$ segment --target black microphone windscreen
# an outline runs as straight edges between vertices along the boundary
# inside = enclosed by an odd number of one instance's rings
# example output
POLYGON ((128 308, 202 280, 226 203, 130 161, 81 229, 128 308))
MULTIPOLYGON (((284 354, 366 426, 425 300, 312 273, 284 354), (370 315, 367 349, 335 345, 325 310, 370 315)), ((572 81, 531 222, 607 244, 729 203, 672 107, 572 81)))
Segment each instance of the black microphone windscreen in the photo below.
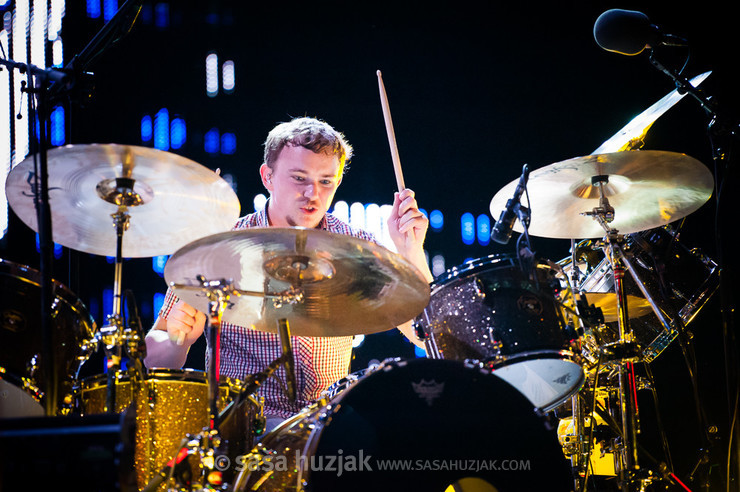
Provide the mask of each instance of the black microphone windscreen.
POLYGON ((657 29, 643 12, 618 9, 612 9, 606 11, 599 16, 594 25, 594 37, 598 45, 605 50, 631 56, 641 53, 656 35, 657 29))

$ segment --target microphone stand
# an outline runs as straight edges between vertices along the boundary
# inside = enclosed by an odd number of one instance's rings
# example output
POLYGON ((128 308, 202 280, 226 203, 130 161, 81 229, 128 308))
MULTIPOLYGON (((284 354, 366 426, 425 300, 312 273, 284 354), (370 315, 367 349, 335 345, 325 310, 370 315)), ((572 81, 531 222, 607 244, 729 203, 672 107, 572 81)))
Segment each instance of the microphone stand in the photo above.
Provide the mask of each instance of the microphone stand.
POLYGON ((717 117, 717 109, 713 100, 705 95, 702 91, 692 85, 687 78, 662 64, 655 56, 655 49, 650 48, 648 58, 650 63, 660 71, 667 75, 672 79, 679 94, 690 94, 712 118, 717 117))
MULTIPOLYGON (((738 415, 737 396, 740 391, 738 384, 738 371, 737 350, 734 339, 735 329, 734 316, 736 305, 733 283, 736 279, 737 266, 729 263, 724 253, 733 247, 730 231, 734 233, 735 217, 725 221, 722 215, 723 198, 722 194, 727 174, 737 172, 730 157, 740 128, 737 117, 731 117, 716 104, 716 100, 691 85, 685 77, 664 65, 656 58, 654 49, 650 49, 648 59, 654 67, 672 79, 679 92, 691 95, 700 105, 710 118, 707 128, 715 170, 714 175, 715 183, 716 231, 715 244, 717 252, 717 263, 720 269, 719 286, 721 309, 728 416, 727 429, 735 429, 728 437, 729 441, 728 452, 731 457, 735 448, 735 481, 740 477, 740 435, 737 426, 732 425, 738 415)), ((705 448, 700 449, 700 458, 690 475, 692 478, 700 464, 708 464, 708 448, 713 444, 707 435, 717 434, 709 431, 715 427, 699 422, 706 427, 701 431, 705 442, 705 448)), ((732 474, 728 468, 727 481, 731 480, 732 474)), ((728 204, 730 210, 734 212, 732 204, 728 204)), ((702 487, 709 487, 706 482, 702 487)))
POLYGON ((29 81, 27 88, 30 109, 35 108, 35 112, 29 111, 29 131, 31 146, 31 154, 39 154, 34 177, 36 181, 34 189, 39 239, 41 284, 42 373, 44 381, 44 410, 46 416, 55 416, 59 411, 57 398, 58 374, 56 370, 51 310, 54 299, 52 276, 53 256, 52 222, 48 192, 48 160, 50 116, 50 108, 61 96, 69 93, 75 85, 76 78, 74 74, 79 72, 96 56, 102 53, 107 46, 118 39, 109 42, 109 33, 118 33, 121 21, 133 6, 139 6, 129 27, 129 31, 141 7, 142 0, 128 0, 81 54, 75 57, 64 70, 38 68, 31 64, 26 64, 0 59, 0 65, 17 69, 22 73, 27 73, 29 81), (34 142, 36 119, 39 125, 38 141, 34 142), (37 97, 34 105, 34 93, 37 97))
POLYGON ((22 74, 28 74, 28 84, 24 90, 28 93, 29 109, 29 132, 30 154, 37 155, 34 171, 34 200, 37 216, 39 240, 41 282, 41 297, 40 301, 42 344, 41 352, 44 404, 45 416, 55 416, 58 412, 57 392, 59 375, 56 369, 54 346, 54 335, 52 331, 52 318, 51 311, 54 300, 52 274, 53 260, 52 227, 48 191, 48 167, 47 152, 50 145, 49 138, 50 116, 48 90, 49 82, 57 82, 66 86, 69 79, 65 72, 51 68, 47 69, 10 60, 0 59, 0 64, 10 69, 16 69, 22 74), (38 138, 34 139, 36 132, 35 123, 38 119, 38 138))

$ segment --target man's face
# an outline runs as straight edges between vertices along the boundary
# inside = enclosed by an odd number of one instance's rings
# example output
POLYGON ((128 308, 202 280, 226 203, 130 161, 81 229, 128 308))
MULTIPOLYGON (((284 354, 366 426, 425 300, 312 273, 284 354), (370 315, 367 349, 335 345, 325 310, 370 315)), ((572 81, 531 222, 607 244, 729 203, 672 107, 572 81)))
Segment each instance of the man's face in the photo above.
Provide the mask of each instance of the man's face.
POLYGON ((297 226, 315 229, 329 208, 337 188, 341 182, 339 157, 335 155, 316 153, 301 146, 285 146, 271 168, 264 164, 259 168, 264 186, 271 194, 268 211, 271 226, 290 227, 297 226))

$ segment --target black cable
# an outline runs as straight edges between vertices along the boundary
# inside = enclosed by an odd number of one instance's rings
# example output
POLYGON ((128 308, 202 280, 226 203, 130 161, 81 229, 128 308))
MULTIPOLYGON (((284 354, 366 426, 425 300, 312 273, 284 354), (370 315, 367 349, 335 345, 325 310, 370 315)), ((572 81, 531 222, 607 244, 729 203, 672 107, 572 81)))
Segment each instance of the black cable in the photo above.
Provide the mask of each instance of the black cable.
POLYGON ((662 421, 658 396, 655 381, 649 364, 644 364, 647 376, 650 382, 656 416, 657 426, 658 424, 658 430, 664 450, 666 462, 671 473, 675 473, 670 448, 664 426, 662 421))

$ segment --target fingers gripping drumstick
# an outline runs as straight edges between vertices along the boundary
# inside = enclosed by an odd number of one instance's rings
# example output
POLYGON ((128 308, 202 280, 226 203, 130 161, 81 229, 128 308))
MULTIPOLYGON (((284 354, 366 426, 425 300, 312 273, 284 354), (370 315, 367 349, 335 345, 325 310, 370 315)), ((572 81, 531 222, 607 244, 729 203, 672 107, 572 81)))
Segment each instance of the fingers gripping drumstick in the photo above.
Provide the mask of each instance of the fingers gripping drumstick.
POLYGON ((398 191, 401 192, 405 187, 395 135, 385 88, 383 83, 381 71, 378 69, 377 74, 382 108, 393 162, 398 191))

